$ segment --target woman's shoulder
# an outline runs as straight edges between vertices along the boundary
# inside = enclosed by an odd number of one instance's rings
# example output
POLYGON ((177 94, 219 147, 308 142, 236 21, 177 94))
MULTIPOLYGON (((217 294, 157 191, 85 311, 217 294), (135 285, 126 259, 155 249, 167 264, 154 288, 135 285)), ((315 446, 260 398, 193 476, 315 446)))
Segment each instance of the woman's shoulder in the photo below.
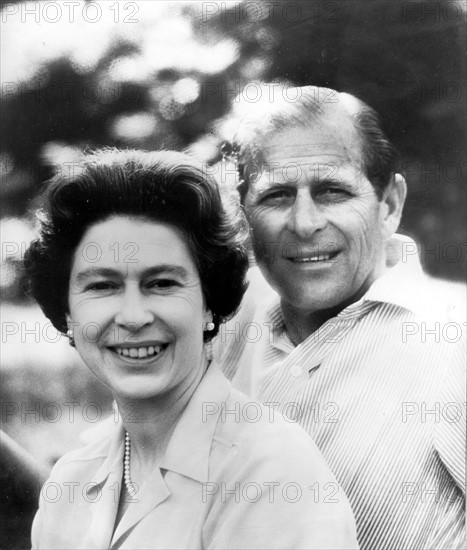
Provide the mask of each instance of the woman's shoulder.
POLYGON ((92 428, 85 436, 81 438, 83 442, 81 446, 65 454, 57 461, 52 469, 49 480, 56 481, 71 474, 77 475, 81 469, 88 476, 94 465, 97 470, 107 457, 108 457, 112 441, 118 434, 116 425, 112 418, 104 421, 97 426, 92 428))
POLYGON ((218 443, 230 448, 231 453, 242 461, 258 465, 262 468, 267 469, 272 466, 276 472, 281 469, 286 472, 291 467, 296 471, 302 468, 303 472, 320 471, 327 476, 330 472, 319 450, 307 432, 299 426, 295 419, 284 416, 275 404, 263 405, 233 388, 225 402, 225 410, 219 415, 217 428, 214 438, 218 443))

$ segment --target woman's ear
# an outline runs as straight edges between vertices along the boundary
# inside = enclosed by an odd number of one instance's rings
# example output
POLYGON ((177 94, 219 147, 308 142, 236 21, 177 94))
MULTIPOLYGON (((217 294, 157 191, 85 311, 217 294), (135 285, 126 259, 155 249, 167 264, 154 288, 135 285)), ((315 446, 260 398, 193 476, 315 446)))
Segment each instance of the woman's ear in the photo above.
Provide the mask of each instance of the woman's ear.
POLYGON ((388 237, 395 233, 399 226, 406 197, 407 192, 407 188, 405 180, 401 174, 395 174, 391 182, 384 191, 382 199, 382 223, 385 229, 386 236, 388 237))
POLYGON ((213 315, 210 309, 206 309, 204 316, 204 319, 203 319, 205 323, 212 322, 213 322, 213 315))

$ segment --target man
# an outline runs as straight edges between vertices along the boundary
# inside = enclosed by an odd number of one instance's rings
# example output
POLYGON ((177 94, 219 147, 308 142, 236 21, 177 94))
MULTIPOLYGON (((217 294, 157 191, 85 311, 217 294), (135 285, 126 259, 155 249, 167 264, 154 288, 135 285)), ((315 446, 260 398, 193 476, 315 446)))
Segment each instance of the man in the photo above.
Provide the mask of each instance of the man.
MULTIPOLYGON (((404 177, 395 173, 395 154, 373 110, 353 96, 322 88, 304 87, 254 105, 242 120, 231 150, 241 178, 239 190, 249 224, 255 257, 263 275, 278 295, 269 304, 257 299, 259 285, 254 283, 240 312, 221 333, 213 354, 236 385, 302 425, 313 437, 347 495, 356 517, 359 541, 362 550, 464 548, 465 420, 465 317, 441 297, 438 286, 423 275, 412 240, 396 235, 406 194, 404 177)), ((320 499, 332 499, 327 488, 310 486, 320 499)))

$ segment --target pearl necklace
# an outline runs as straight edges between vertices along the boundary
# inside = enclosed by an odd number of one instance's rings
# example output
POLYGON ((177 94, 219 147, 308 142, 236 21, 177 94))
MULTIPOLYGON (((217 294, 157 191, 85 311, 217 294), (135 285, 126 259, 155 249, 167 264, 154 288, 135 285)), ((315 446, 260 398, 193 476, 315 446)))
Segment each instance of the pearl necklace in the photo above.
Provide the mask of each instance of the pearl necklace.
POLYGON ((131 449, 131 442, 129 433, 126 430, 125 435, 125 439, 124 462, 124 481, 126 489, 131 498, 136 494, 137 488, 136 484, 131 481, 130 463, 131 449))

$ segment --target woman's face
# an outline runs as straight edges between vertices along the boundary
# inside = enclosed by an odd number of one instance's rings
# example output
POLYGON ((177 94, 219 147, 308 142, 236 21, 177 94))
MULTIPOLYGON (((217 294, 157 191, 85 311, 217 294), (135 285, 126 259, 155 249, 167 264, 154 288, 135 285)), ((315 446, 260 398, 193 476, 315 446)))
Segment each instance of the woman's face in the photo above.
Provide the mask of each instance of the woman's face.
POLYGON ((77 349, 88 368, 118 396, 125 398, 138 399, 167 396, 172 393, 178 395, 199 380, 204 365, 203 340, 204 323, 212 320, 212 314, 206 309, 198 271, 182 232, 174 226, 143 219, 116 216, 91 226, 84 235, 74 254, 70 278, 68 323, 73 329, 77 349))

